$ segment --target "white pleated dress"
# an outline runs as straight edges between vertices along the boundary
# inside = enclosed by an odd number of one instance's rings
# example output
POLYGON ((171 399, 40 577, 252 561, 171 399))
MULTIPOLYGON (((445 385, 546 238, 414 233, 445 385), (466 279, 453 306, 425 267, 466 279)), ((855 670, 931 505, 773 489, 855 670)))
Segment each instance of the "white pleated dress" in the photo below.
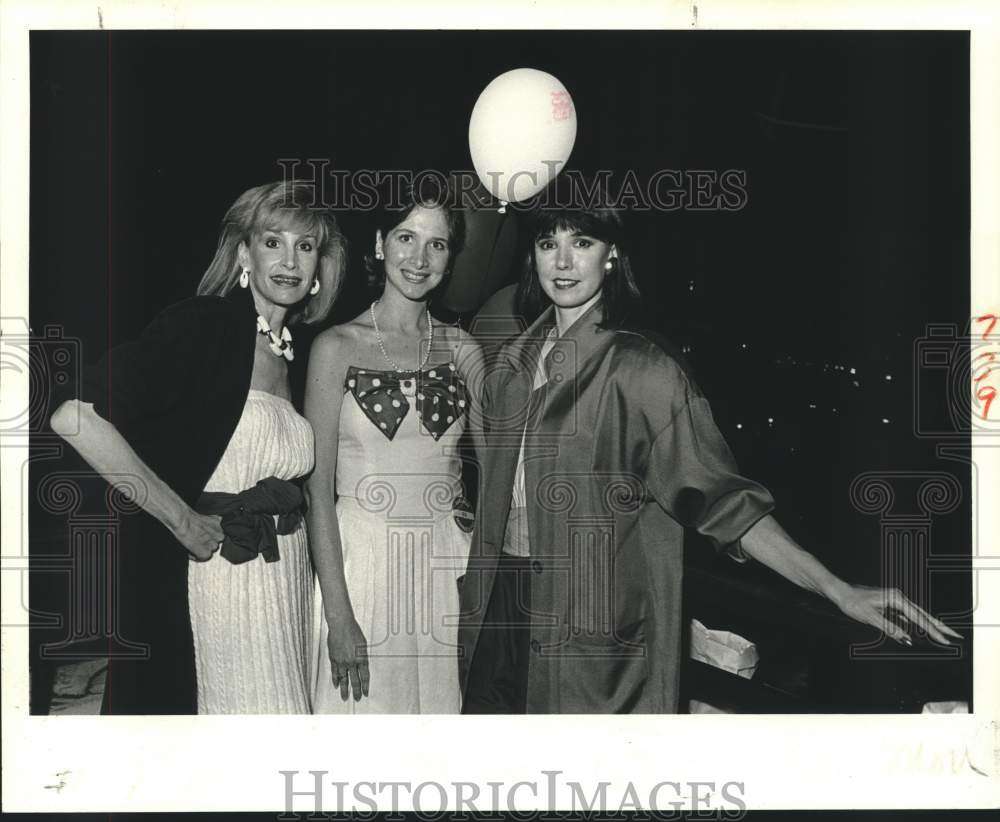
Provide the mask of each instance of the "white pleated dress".
MULTIPOLYGON (((208 562, 189 564, 189 601, 195 648, 199 714, 305 714, 311 711, 309 688, 312 650, 313 582, 304 520, 293 534, 278 537, 280 560, 269 564, 261 557, 234 566, 218 553, 208 562)), ((205 491, 239 493, 271 475, 287 481, 304 475, 312 469, 314 444, 311 426, 288 401, 269 393, 251 389, 237 428, 205 491)))

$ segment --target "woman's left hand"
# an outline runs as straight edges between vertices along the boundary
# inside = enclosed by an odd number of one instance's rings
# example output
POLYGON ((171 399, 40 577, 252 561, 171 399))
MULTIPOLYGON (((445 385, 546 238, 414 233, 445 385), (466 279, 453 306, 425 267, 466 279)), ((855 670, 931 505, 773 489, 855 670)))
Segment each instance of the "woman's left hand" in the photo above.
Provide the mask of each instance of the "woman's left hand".
POLYGON ((911 624, 926 632, 931 638, 942 644, 951 644, 949 637, 962 640, 962 636, 904 596, 898 589, 886 589, 855 585, 847 585, 842 595, 835 602, 845 614, 858 621, 876 627, 895 640, 912 646, 912 637, 886 615, 889 609, 901 615, 911 624))

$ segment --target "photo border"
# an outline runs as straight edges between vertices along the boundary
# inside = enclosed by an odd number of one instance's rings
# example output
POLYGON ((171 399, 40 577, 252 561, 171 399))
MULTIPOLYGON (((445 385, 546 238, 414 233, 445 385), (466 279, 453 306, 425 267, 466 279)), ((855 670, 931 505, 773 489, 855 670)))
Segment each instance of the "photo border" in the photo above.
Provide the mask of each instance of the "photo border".
MULTIPOLYGON (((376 780, 500 781, 543 780, 546 769, 582 783, 612 782, 609 796, 619 797, 627 783, 650 786, 663 781, 743 782, 748 809, 803 809, 995 807, 1000 800, 1000 657, 995 626, 1000 623, 999 507, 980 503, 999 498, 1000 449, 973 433, 973 454, 981 495, 973 500, 973 572, 977 587, 974 641, 974 715, 893 716, 304 717, 37 717, 28 715, 28 631, 18 627, 2 628, 3 804, 6 811, 89 811, 284 810, 284 770, 328 770, 328 779, 351 783, 376 780)), ((639 29, 971 29, 972 205, 972 312, 1000 312, 1000 25, 995 2, 811 2, 757 3, 570 2, 540 4, 519 0, 481 7, 457 3, 349 5, 314 2, 141 2, 66 3, 12 0, 0 6, 0 169, 0 273, 3 334, 22 333, 28 311, 29 86, 27 33, 32 29, 262 29, 512 28, 639 29)), ((26 563, 27 534, 26 502, 9 490, 23 487, 28 448, 5 440, 0 446, 2 465, 3 620, 7 626, 22 606, 22 574, 15 571, 26 563)), ((28 407, 28 374, 3 374, 4 409, 28 407)), ((312 811, 309 797, 297 797, 296 810, 312 811)))

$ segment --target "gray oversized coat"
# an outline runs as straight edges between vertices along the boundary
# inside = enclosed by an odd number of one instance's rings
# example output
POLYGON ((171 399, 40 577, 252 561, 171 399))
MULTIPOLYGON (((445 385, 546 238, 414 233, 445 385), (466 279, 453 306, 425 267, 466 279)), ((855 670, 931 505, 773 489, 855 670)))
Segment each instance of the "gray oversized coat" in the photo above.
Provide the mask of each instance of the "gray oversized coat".
POLYGON ((506 528, 522 435, 531 558, 531 628, 527 707, 528 713, 668 713, 677 711, 681 632, 681 599, 684 527, 694 527, 722 550, 732 546, 775 505, 767 489, 739 475, 729 448, 715 425, 707 402, 672 356, 648 334, 599 329, 603 309, 599 301, 556 341, 545 362, 546 385, 531 391, 542 342, 555 317, 551 308, 520 337, 503 347, 487 377, 485 393, 487 451, 483 459, 479 507, 467 574, 461 584, 460 665, 464 682, 479 637, 506 528))

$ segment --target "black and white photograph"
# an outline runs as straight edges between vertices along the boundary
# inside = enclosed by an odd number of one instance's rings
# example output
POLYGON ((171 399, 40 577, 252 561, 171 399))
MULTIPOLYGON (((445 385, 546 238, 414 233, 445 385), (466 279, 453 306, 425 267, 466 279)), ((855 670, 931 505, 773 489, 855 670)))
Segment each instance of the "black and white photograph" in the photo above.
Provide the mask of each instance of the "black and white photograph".
MULTIPOLYGON (((4 692, 27 748, 14 810, 645 811, 987 806, 997 799, 993 492, 1000 413, 1000 299, 994 222, 996 105, 977 103, 1000 82, 968 15, 949 25, 728 25, 695 6, 675 22, 601 29, 574 16, 520 29, 387 21, 340 25, 332 12, 266 25, 211 16, 191 26, 114 22, 115 5, 85 24, 27 26, 17 43, 22 153, 11 151, 13 124, 5 113, 5 173, 17 159, 27 198, 4 192, 3 378, 18 381, 17 405, 4 388, 4 668, 25 674, 4 692), (182 765, 194 755, 222 765, 212 777, 182 765)), ((3 757, 19 756, 8 726, 3 757)))

